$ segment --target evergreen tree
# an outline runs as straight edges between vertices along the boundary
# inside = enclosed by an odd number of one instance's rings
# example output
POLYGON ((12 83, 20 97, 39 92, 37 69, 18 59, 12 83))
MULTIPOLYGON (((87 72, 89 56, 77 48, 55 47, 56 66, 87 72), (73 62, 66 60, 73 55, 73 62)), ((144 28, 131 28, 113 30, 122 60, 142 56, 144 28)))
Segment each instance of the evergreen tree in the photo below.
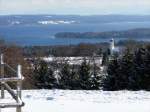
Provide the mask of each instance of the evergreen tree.
POLYGON ((135 71, 131 74, 129 82, 129 85, 128 85, 130 89, 134 90, 138 90, 143 88, 142 85, 142 78, 144 75, 144 60, 145 50, 143 48, 139 48, 135 51, 134 55, 134 59, 132 60, 134 60, 133 67, 134 65, 134 70, 132 71, 135 71))
POLYGON ((46 62, 44 61, 38 60, 35 67, 34 71, 36 82, 37 82, 36 85, 38 88, 45 88, 44 83, 45 82, 44 78, 47 73, 47 71, 48 67, 46 62))
POLYGON ((74 89, 72 90, 77 89, 81 89, 80 86, 79 80, 79 76, 77 72, 77 70, 74 65, 71 67, 71 89, 74 89))
POLYGON ((67 89, 71 89, 70 85, 71 87, 71 73, 69 64, 66 62, 61 69, 60 74, 60 81, 59 79, 60 88, 67 89))
POLYGON ((118 90, 127 89, 131 89, 130 86, 130 82, 132 79, 132 77, 131 77, 134 73, 134 68, 133 55, 130 51, 129 49, 126 49, 125 53, 122 58, 118 59, 115 57, 111 57, 113 58, 109 64, 108 67, 108 71, 107 69, 108 74, 104 80, 104 89, 109 90, 118 90))
POLYGON ((110 51, 111 50, 107 49, 108 50, 103 53, 102 61, 102 65, 105 66, 109 63, 108 62, 110 54, 110 51))
POLYGON ((56 78, 55 78, 53 70, 52 70, 50 67, 45 75, 44 79, 45 87, 45 88, 50 89, 56 87, 57 83, 56 82, 56 78))
POLYGON ((81 89, 80 86, 79 80, 79 76, 76 69, 75 70, 75 66, 72 66, 67 63, 65 63, 62 68, 60 72, 60 78, 59 82, 60 88, 65 89, 69 89, 73 90, 77 89, 81 89))
POLYGON ((111 63, 109 63, 108 70, 107 69, 108 74, 103 82, 104 82, 104 86, 103 84, 104 89, 109 90, 119 90, 124 89, 135 90, 139 90, 143 89, 146 90, 150 90, 150 54, 150 47, 145 47, 147 48, 140 47, 142 48, 139 48, 135 51, 127 49, 124 54, 119 60, 117 59, 113 59, 111 63))
POLYGON ((144 65, 144 71, 143 69, 144 73, 144 76, 142 78, 142 88, 146 90, 150 90, 150 46, 148 46, 150 45, 146 46, 145 54, 143 59, 144 63, 143 67, 144 65))
POLYGON ((106 75, 103 81, 103 89, 106 90, 118 90, 120 88, 119 85, 120 87, 119 82, 119 73, 118 73, 120 65, 119 64, 118 60, 116 58, 110 61, 112 62, 109 63, 107 71, 108 75, 106 75))
POLYGON ((99 81, 101 81, 101 77, 99 72, 100 70, 98 66, 96 65, 95 60, 93 57, 93 67, 92 78, 91 76, 92 80, 92 89, 96 90, 101 88, 100 87, 101 82, 99 81))
POLYGON ((81 65, 79 71, 80 87, 81 87, 81 88, 86 90, 91 89, 92 89, 91 75, 90 70, 90 66, 87 62, 85 58, 81 65))
POLYGON ((121 89, 131 89, 129 85, 130 85, 130 81, 132 80, 132 77, 130 76, 134 75, 135 71, 134 68, 133 64, 134 66, 134 61, 133 60, 134 56, 132 52, 131 53, 130 49, 127 48, 124 55, 123 56, 121 60, 120 65, 119 75, 120 77, 119 76, 120 84, 119 82, 120 88, 121 89))
POLYGON ((39 60, 35 67, 34 72, 35 77, 36 81, 36 86, 39 88, 46 88, 51 89, 55 83, 55 81, 56 81, 54 76, 53 75, 53 71, 52 70, 48 68, 48 66, 46 62, 42 60, 39 60))

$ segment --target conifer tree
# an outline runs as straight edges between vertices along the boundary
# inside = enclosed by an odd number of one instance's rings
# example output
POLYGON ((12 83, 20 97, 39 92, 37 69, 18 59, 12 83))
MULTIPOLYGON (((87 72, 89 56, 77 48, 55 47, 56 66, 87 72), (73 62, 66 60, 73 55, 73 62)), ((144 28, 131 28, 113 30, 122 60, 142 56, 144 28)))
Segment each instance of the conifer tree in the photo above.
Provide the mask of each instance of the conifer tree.
POLYGON ((108 75, 106 75, 103 81, 103 89, 106 90, 118 90, 119 88, 119 73, 118 73, 120 65, 119 64, 118 60, 116 58, 110 61, 112 62, 109 63, 107 71, 108 75))
POLYGON ((39 88, 46 88, 51 89, 55 83, 55 76, 54 78, 52 69, 50 69, 48 68, 48 64, 44 61, 43 60, 39 60, 39 62, 40 63, 36 64, 34 71, 34 73, 36 81, 36 86, 39 88))
POLYGON ((150 90, 150 45, 149 45, 147 46, 146 47, 145 54, 143 59, 144 63, 143 67, 144 65, 144 71, 143 69, 144 73, 144 76, 142 78, 142 88, 146 90, 150 90))
POLYGON ((92 83, 92 89, 96 90, 100 89, 100 84, 101 84, 100 80, 101 82, 101 77, 99 72, 100 70, 98 66, 96 65, 95 60, 93 57, 93 68, 92 72, 93 70, 92 74, 92 78, 91 76, 92 80, 91 79, 92 83))
POLYGON ((132 74, 134 73, 133 60, 133 55, 130 51, 129 49, 126 49, 125 53, 122 58, 119 59, 115 57, 111 57, 113 58, 111 61, 108 66, 108 71, 107 69, 108 74, 104 80, 104 89, 109 90, 115 90, 130 89, 129 87, 132 74))
POLYGON ((133 78, 131 77, 134 73, 134 68, 133 63, 134 65, 133 58, 134 57, 132 51, 131 53, 130 49, 127 48, 121 60, 120 67, 119 77, 120 76, 119 78, 120 82, 119 86, 120 84, 120 89, 130 89, 128 85, 130 84, 130 80, 133 78))
POLYGON ((138 48, 134 53, 134 59, 133 57, 134 63, 133 64, 134 70, 132 71, 135 71, 131 74, 129 82, 129 85, 128 85, 130 89, 135 90, 143 89, 142 88, 142 78, 144 75, 144 62, 145 58, 144 60, 145 50, 142 48, 138 48))
POLYGON ((81 65, 79 69, 79 73, 80 85, 81 88, 86 90, 91 89, 92 89, 92 83, 91 79, 90 66, 87 62, 85 58, 81 65))
POLYGON ((45 88, 49 89, 54 88, 56 87, 57 83, 56 82, 56 78, 55 78, 53 70, 50 68, 48 68, 47 73, 46 73, 44 78, 45 88))
POLYGON ((74 65, 71 67, 71 89, 74 89, 72 90, 77 89, 82 89, 80 88, 79 79, 79 73, 78 75, 77 70, 74 65))
POLYGON ((113 59, 110 64, 109 62, 108 71, 107 69, 108 74, 103 82, 103 88, 106 90, 120 90, 124 89, 135 90, 150 90, 150 47, 148 46, 146 47, 141 47, 136 49, 136 51, 135 51, 128 49, 125 52, 123 56, 119 59, 113 59))
POLYGON ((59 85, 60 83, 60 88, 66 89, 70 89, 71 81, 71 73, 69 64, 66 62, 61 69, 59 76, 60 75, 59 85))
POLYGON ((38 60, 38 61, 34 70, 35 78, 37 83, 36 84, 37 87, 40 88, 44 88, 44 81, 45 83, 44 78, 47 73, 47 69, 48 69, 47 65, 45 61, 38 60))

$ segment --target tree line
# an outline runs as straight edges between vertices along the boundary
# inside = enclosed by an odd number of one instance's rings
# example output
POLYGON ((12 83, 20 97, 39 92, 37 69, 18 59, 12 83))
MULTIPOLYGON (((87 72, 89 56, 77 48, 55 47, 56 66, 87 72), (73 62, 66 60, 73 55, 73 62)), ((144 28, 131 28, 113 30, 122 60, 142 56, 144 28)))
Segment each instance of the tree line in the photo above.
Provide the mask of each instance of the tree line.
POLYGON ((108 74, 103 81, 103 89, 106 90, 125 90, 123 89, 132 90, 150 90, 150 45, 144 45, 144 46, 134 49, 134 51, 130 48, 126 48, 126 49, 122 56, 120 57, 112 57, 112 58, 108 66, 107 72, 108 74))
MULTIPOLYGON (((18 63, 19 64, 23 65, 23 74, 25 78, 23 85, 24 89, 42 88, 49 89, 55 88, 62 89, 73 89, 96 90, 100 89, 107 90, 122 90, 126 89, 131 90, 150 90, 150 45, 149 43, 145 44, 140 44, 136 43, 135 45, 131 44, 125 44, 128 45, 124 48, 124 52, 121 54, 113 56, 110 56, 110 55, 106 49, 106 52, 102 52, 103 54, 103 66, 107 66, 107 74, 104 75, 104 74, 100 72, 100 66, 96 65, 94 59, 92 66, 85 58, 83 61, 81 65, 70 65, 69 63, 57 64, 56 62, 48 63, 42 60, 37 60, 33 62, 26 60, 27 56, 25 50, 24 52, 24 48, 13 44, 10 45, 6 44, 2 41, 0 41, 0 49, 1 53, 4 53, 4 59, 6 63, 7 63, 15 69, 16 69, 18 63)), ((7 77, 12 76, 16 75, 10 71, 8 70, 10 69, 5 68, 5 74, 7 77)), ((83 48, 86 49, 86 47, 83 48)))
POLYGON ((79 89, 90 90, 100 89, 100 84, 101 77, 99 73, 100 69, 96 64, 90 65, 86 59, 84 59, 81 65, 77 66, 73 65, 69 65, 69 63, 65 62, 66 63, 62 64, 60 68, 57 68, 57 70, 55 71, 54 69, 50 68, 49 68, 48 64, 44 61, 43 60, 39 60, 39 62, 34 68, 34 76, 36 81, 35 82, 36 87, 42 89, 40 88, 50 89, 54 88, 65 89, 70 89, 75 90, 79 89), (55 72, 57 71, 58 70, 58 73, 55 72))

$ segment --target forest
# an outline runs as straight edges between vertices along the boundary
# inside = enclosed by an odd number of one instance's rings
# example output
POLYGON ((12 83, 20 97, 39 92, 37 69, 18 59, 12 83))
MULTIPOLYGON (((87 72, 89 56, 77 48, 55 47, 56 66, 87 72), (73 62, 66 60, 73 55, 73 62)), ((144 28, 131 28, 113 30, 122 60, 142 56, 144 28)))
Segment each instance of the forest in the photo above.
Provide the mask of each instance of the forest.
POLYGON ((150 37, 150 29, 148 28, 138 28, 140 29, 135 29, 123 31, 113 31, 107 32, 109 31, 105 32, 87 32, 83 33, 77 32, 76 33, 72 32, 66 32, 56 33, 55 36, 57 38, 84 38, 82 39, 86 38, 84 39, 89 38, 103 38, 101 39, 106 38, 111 38, 109 37, 116 38, 126 38, 135 39, 143 37, 148 38, 150 37))

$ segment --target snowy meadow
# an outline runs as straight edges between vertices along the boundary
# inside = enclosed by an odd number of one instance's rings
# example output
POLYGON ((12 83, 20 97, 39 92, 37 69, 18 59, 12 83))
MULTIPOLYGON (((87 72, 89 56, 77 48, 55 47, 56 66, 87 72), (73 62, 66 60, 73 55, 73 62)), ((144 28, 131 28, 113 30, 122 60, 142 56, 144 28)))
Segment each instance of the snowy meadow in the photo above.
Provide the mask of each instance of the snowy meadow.
MULTIPOLYGON (((150 110, 150 105, 149 107, 150 101, 150 92, 142 91, 100 91, 102 90, 96 91, 76 90, 59 90, 55 89, 57 90, 24 90, 23 93, 23 101, 25 102, 25 106, 23 108, 23 112, 101 112, 149 112, 150 110)), ((9 95, 10 94, 7 94, 5 100, 0 100, 0 104, 2 102, 8 102, 13 101, 9 95)), ((1 109, 1 112, 15 112, 15 109, 14 109, 8 108, 10 109, 1 109)))

